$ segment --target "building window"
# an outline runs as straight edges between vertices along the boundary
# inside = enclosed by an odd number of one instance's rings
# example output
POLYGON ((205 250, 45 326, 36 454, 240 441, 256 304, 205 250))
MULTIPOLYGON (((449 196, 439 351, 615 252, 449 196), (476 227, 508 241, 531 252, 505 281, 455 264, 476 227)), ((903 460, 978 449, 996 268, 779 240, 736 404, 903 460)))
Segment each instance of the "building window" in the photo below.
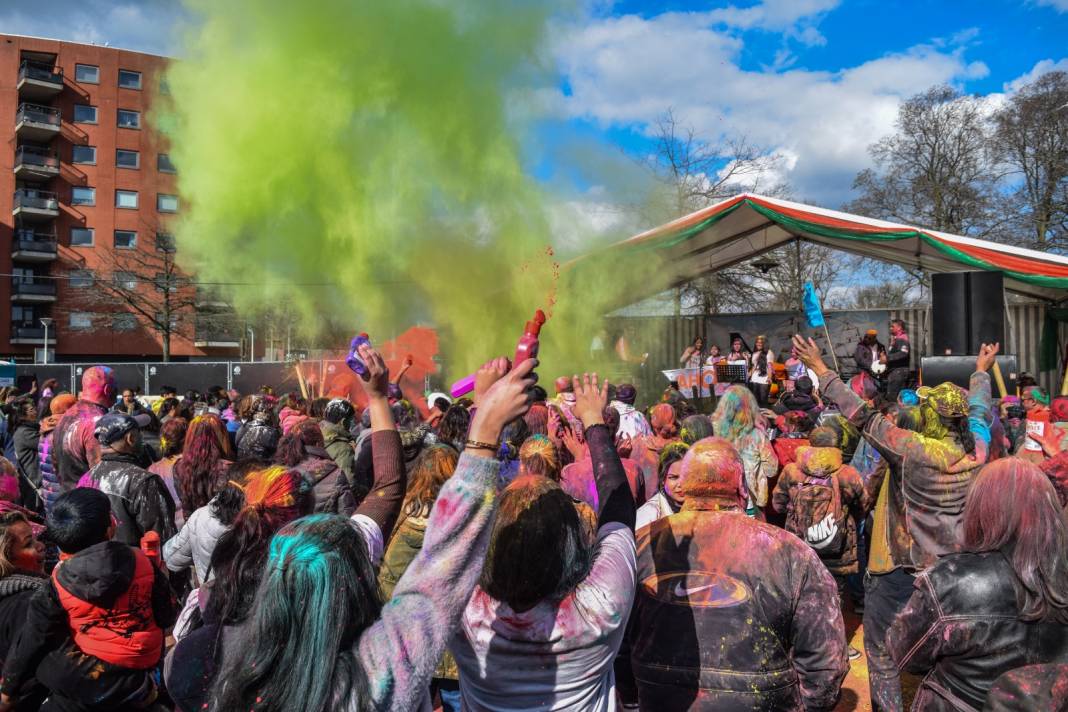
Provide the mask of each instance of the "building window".
POLYGON ((93 65, 75 64, 75 81, 82 83, 99 84, 99 67, 93 65))
POLYGON ((96 148, 92 146, 78 145, 72 146, 72 163, 79 164, 96 165, 96 148))
POLYGON ((169 154, 163 153, 159 153, 157 159, 157 169, 159 172, 170 173, 176 173, 176 169, 170 159, 169 154))
POLYGON ((69 318, 69 328, 72 330, 87 330, 92 328, 92 314, 87 312, 71 312, 69 318))
POLYGON ((112 331, 119 332, 126 332, 135 330, 137 326, 137 321, 135 315, 131 314, 116 314, 111 316, 111 325, 112 331))
POLYGON ((158 291, 162 291, 166 290, 173 294, 177 292, 179 280, 178 276, 172 273, 158 272, 154 276, 155 287, 158 291))
MULTIPOLYGON (((155 312, 154 317, 155 327, 158 331, 166 321, 163 312, 155 312)), ((169 322, 169 329, 172 333, 178 330, 179 320, 179 315, 172 313, 169 322)))
POLYGON ((165 96, 169 96, 171 92, 169 83, 165 77, 161 76, 159 79, 159 93, 165 96))
POLYGON ((122 88, 140 90, 142 87, 142 76, 140 72, 129 70, 120 69, 118 75, 118 86, 122 88))
POLYGON ((118 249, 135 249, 137 241, 137 233, 134 231, 128 231, 116 230, 114 233, 114 247, 118 249))
POLYGON ((73 270, 69 272, 69 286, 72 288, 87 288, 92 287, 94 280, 94 275, 92 270, 73 270))
POLYGON ((158 194, 157 199, 157 209, 159 212, 174 213, 178 211, 178 197, 174 195, 162 194, 158 194))
POLYGON ((138 208, 138 195, 137 191, 120 190, 116 190, 115 195, 115 205, 117 208, 136 209, 138 208))
POLYGON ((95 188, 80 186, 72 186, 71 205, 95 206, 95 188))
POLYGON ((139 169, 139 152, 131 150, 117 149, 116 154, 116 166, 120 168, 139 169))
POLYGON ((156 250, 163 253, 172 253, 176 252, 176 242, 173 234, 165 233, 157 233, 156 238, 156 250))
POLYGON ((91 228, 76 228, 71 228, 70 239, 71 246, 90 247, 94 246, 94 230, 91 228))
POLYGON ((138 282, 138 277, 136 273, 125 271, 117 271, 113 273, 113 281, 115 285, 121 289, 128 290, 133 290, 137 288, 138 282))
POLYGON ((121 128, 140 129, 140 113, 136 111, 119 109, 117 113, 118 120, 116 124, 121 128))
POLYGON ((98 122, 96 106, 75 104, 73 111, 73 121, 76 123, 82 123, 95 124, 98 122))

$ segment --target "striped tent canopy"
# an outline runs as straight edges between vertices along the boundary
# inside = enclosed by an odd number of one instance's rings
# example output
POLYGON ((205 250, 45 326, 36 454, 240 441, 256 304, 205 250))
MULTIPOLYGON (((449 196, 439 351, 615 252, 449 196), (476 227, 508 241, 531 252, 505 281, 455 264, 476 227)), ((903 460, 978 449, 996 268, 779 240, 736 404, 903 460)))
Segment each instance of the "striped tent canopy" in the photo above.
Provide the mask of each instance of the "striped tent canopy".
POLYGON ((608 247, 606 251, 614 258, 626 259, 655 251, 662 260, 665 273, 647 281, 650 294, 739 263, 799 239, 903 266, 933 272, 951 272, 981 270, 1002 270, 1006 289, 1046 300, 1068 299, 1068 257, 859 216, 752 194, 741 194, 608 247))

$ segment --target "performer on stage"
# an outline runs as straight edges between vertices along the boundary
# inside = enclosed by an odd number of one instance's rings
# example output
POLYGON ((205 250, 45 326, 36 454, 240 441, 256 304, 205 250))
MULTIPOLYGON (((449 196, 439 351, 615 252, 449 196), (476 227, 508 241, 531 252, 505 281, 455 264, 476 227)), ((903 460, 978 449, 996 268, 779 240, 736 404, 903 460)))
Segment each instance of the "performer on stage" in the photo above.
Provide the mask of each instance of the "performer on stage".
POLYGON ((876 329, 869 329, 862 340, 857 345, 854 354, 856 365, 861 372, 866 372, 879 380, 883 375, 886 369, 887 359, 886 349, 878 340, 876 329))
POLYGON ((910 353, 910 343, 904 320, 895 319, 890 322, 891 344, 886 356, 887 374, 887 395, 892 401, 896 401, 901 390, 905 387, 909 375, 910 353))
POLYGON ((750 387, 761 408, 767 408, 773 369, 775 361, 774 352, 768 347, 767 338, 763 335, 758 335, 755 341, 755 350, 749 359, 749 379, 750 387))
POLYGON ((748 364, 750 353, 745 348, 744 342, 740 336, 734 335, 731 342, 731 350, 726 357, 727 363, 733 363, 740 362, 748 364))
POLYGON ((718 345, 713 344, 709 347, 708 354, 705 365, 713 368, 719 363, 726 359, 722 356, 718 345))
POLYGON ((704 341, 701 336, 697 336, 692 343, 683 353, 679 361, 683 368, 690 368, 695 369, 701 367, 704 357, 704 341))

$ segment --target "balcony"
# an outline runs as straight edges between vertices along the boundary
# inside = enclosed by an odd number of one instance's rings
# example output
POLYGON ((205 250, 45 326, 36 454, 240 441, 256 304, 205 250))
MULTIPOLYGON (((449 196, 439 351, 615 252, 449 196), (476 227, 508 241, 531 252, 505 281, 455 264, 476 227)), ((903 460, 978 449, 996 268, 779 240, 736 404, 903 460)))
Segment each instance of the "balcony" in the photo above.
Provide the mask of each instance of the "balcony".
POLYGON ((209 289, 197 287, 195 297, 195 308, 200 309, 225 310, 230 309, 232 306, 217 293, 209 289))
POLYGON ((20 140, 47 143, 60 133, 61 125, 61 115, 58 109, 52 107, 26 103, 19 106, 16 116, 16 134, 20 140))
POLYGON ((238 323, 231 319, 222 319, 202 318, 198 317, 195 327, 195 336, 194 345, 198 348, 239 348, 241 343, 242 326, 238 323))
POLYGON ((17 178, 21 180, 37 181, 48 180, 59 175, 60 169, 60 162, 57 154, 46 147, 31 145, 21 145, 16 149, 14 165, 14 171, 17 178))
POLYGON ((28 303, 50 303, 56 301, 56 285, 54 280, 41 277, 16 277, 12 278, 11 302, 28 303))
MULTIPOLYGON (((45 335, 45 331, 43 327, 26 326, 21 324, 12 324, 10 344, 27 344, 38 345, 43 343, 45 335)), ((48 333, 48 344, 56 344, 55 331, 51 329, 48 333)))
POLYGON ((12 244, 12 259, 21 262, 49 262, 57 259, 58 247, 57 239, 54 233, 37 232, 27 229, 16 229, 12 244))
POLYGON ((54 65, 26 60, 20 65, 17 87, 20 98, 36 100, 48 99, 57 95, 62 92, 64 85, 62 70, 54 65))
POLYGON ((20 188, 14 192, 13 215, 24 221, 34 221, 38 222, 45 221, 58 217, 59 213, 59 201, 55 193, 34 188, 20 188))

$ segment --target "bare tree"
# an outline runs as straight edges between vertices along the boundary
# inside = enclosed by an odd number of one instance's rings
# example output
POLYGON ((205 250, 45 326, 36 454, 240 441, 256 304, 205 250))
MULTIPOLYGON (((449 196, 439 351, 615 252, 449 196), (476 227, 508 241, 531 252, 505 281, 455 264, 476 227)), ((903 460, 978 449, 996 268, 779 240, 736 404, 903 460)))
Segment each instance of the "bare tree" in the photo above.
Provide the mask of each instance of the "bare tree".
MULTIPOLYGON (((85 289, 83 298, 77 301, 78 309, 112 315, 117 318, 127 315, 160 335, 163 362, 170 361, 172 337, 182 334, 191 335, 196 317, 197 290, 176 264, 174 242, 169 236, 152 234, 155 240, 153 246, 135 245, 130 249, 116 249, 102 252, 101 261, 92 278, 92 284, 85 289)), ((75 269, 83 269, 85 264, 74 264, 75 269)), ((136 328, 135 321, 124 328, 136 328)))
POLYGON ((1045 74, 1017 91, 994 117, 996 146, 1000 158, 1012 167, 1014 177, 1020 180, 1015 194, 1016 212, 1021 216, 1023 223, 1021 232, 1042 247, 1050 244, 1061 248, 1068 247, 1068 136, 1068 72, 1058 71, 1045 74))
POLYGON ((1000 174, 991 152, 990 128, 981 101, 965 96, 949 86, 937 86, 911 98, 900 105, 895 134, 884 137, 868 148, 877 168, 861 171, 854 180, 854 187, 861 195, 847 207, 849 211, 959 234, 996 237, 1004 222, 999 216, 998 203, 1000 174))

